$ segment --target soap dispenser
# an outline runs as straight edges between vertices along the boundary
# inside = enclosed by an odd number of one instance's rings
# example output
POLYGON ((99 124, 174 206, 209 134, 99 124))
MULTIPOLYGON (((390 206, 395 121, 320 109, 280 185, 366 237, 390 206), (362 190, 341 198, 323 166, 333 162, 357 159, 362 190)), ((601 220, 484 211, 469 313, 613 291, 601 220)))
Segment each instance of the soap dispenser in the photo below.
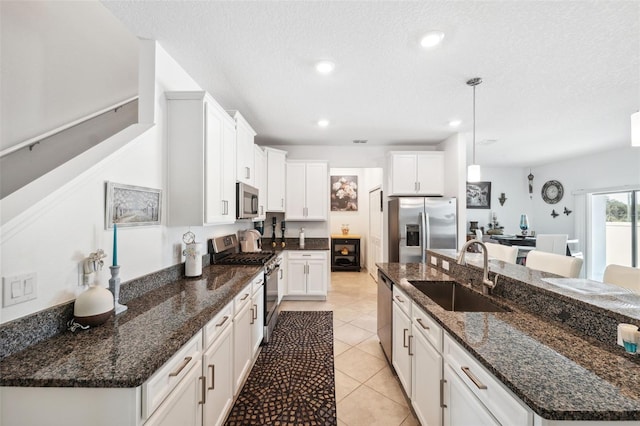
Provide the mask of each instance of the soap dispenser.
POLYGON ((299 236, 299 246, 302 250, 303 249, 305 245, 305 241, 304 228, 301 228, 299 236))

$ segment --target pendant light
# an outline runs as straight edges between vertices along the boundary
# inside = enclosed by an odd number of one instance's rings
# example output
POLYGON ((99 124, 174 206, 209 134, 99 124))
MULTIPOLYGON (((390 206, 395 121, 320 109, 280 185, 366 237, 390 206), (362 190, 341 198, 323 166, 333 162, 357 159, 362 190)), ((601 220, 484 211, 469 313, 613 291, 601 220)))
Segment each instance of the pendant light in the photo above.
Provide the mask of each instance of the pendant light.
POLYGON ((481 179, 481 175, 480 166, 476 162, 475 154, 476 150, 476 95, 475 97, 476 86, 482 83, 482 79, 478 77, 470 79, 466 83, 467 85, 473 87, 473 151, 472 164, 468 166, 467 177, 467 182, 479 182, 481 179))

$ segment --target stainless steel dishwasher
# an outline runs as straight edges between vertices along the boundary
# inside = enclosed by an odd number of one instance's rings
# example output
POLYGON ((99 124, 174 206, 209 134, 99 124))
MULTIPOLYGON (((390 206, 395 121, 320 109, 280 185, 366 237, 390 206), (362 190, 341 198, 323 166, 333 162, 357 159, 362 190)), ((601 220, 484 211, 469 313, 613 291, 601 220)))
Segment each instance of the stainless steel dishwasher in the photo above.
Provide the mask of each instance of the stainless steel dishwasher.
POLYGON ((377 331, 381 346, 390 365, 391 365, 392 361, 392 282, 385 276, 379 272, 378 277, 377 310, 377 331))

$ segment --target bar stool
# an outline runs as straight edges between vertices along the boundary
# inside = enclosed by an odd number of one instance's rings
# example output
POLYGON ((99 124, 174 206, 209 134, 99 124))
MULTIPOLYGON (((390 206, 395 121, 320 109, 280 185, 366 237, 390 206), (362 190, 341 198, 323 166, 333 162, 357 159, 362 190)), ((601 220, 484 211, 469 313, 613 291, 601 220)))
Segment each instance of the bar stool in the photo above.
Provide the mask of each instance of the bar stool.
POLYGON ((507 263, 515 264, 518 254, 518 248, 514 246, 510 246, 492 243, 485 243, 487 251, 489 257, 503 261, 507 263))
POLYGON ((544 252, 539 250, 532 250, 527 255, 526 262, 526 266, 532 269, 553 273, 568 278, 577 278, 579 275, 582 267, 583 261, 582 259, 570 256, 544 252))
POLYGON ((610 264, 605 269, 603 278, 603 282, 615 285, 629 289, 637 293, 640 293, 640 269, 636 268, 623 266, 614 264, 610 264))

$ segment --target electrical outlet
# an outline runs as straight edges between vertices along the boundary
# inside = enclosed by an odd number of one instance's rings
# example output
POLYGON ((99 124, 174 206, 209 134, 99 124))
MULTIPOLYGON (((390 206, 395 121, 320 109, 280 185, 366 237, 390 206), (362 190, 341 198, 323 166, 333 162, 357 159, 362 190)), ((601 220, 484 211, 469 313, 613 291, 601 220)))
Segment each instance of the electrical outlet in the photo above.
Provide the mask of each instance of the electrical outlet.
POLYGON ((442 268, 447 271, 449 271, 449 262, 444 260, 442 260, 442 268))
POLYGON ((3 307, 6 307, 31 300, 36 299, 37 295, 37 278, 36 273, 28 273, 26 274, 4 277, 2 278, 3 286, 3 307))
POLYGON ((431 264, 435 266, 437 266, 437 258, 433 256, 431 256, 430 259, 431 264))

